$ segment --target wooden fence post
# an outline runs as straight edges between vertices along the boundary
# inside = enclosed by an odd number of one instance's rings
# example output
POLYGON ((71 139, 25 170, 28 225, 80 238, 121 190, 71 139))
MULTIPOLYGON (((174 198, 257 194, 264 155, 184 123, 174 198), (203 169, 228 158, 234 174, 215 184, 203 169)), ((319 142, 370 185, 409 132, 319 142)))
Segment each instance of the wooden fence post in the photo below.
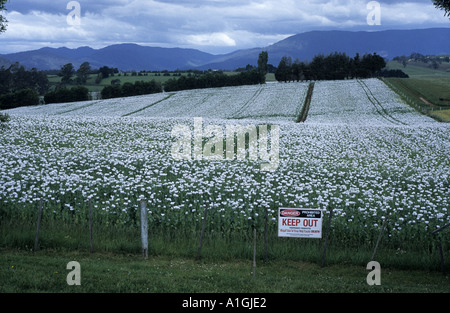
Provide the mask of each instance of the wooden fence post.
POLYGON ((325 262, 326 251, 328 240, 331 225, 331 221, 333 213, 333 208, 330 209, 330 210, 328 222, 327 226, 327 230, 324 244, 323 249, 322 259, 321 266, 322 267, 324 266, 325 262))
POLYGON ((256 228, 254 228, 254 234, 253 251, 253 280, 255 279, 256 263, 256 228))
POLYGON ((93 228, 92 211, 92 202, 90 198, 89 201, 89 224, 90 242, 90 253, 93 253, 93 228))
POLYGON ((207 213, 208 208, 206 206, 205 208, 203 220, 201 234, 198 250, 197 256, 197 260, 200 260, 201 256, 201 252, 204 236, 206 223, 207 213))
MULTIPOLYGON (((439 238, 436 244, 437 244, 440 255, 441 267, 441 271, 444 276, 445 274, 445 269, 444 258, 441 241, 439 238)), ((445 229, 450 226, 450 222, 442 227, 432 232, 433 235, 436 235, 441 231, 445 229)))
POLYGON ((141 234, 142 252, 143 255, 147 260, 148 256, 148 222, 147 213, 146 202, 142 199, 140 204, 141 210, 141 234))
POLYGON ((264 256, 264 260, 267 261, 268 257, 268 210, 266 206, 265 211, 265 221, 264 238, 265 249, 264 256))
POLYGON ((371 261, 374 261, 377 253, 378 247, 380 242, 385 228, 387 223, 388 218, 386 216, 386 218, 383 222, 382 228, 379 235, 374 251, 372 257, 371 261))
POLYGON ((43 201, 42 199, 40 200, 38 216, 37 227, 35 238, 34 247, 34 252, 38 251, 39 249, 38 243, 39 237, 40 226, 42 217, 43 205, 43 201))

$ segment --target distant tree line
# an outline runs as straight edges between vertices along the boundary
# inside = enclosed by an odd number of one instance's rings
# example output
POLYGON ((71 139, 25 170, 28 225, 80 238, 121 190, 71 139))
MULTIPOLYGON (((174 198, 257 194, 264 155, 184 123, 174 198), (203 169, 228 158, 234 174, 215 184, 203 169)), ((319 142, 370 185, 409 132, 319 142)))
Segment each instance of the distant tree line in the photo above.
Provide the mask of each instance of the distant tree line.
POLYGON ((437 69, 439 69, 440 66, 443 62, 448 63, 450 62, 450 57, 446 55, 442 56, 425 55, 418 53, 414 52, 407 56, 398 56, 393 58, 393 60, 398 62, 402 64, 405 69, 409 62, 415 62, 427 64, 430 68, 437 69))
POLYGON ((275 73, 276 80, 285 82, 292 81, 315 80, 338 80, 358 78, 369 78, 381 75, 381 71, 386 65, 386 61, 380 56, 376 54, 366 54, 362 57, 358 54, 352 59, 344 53, 336 52, 325 57, 323 54, 315 56, 310 63, 301 62, 297 59, 294 63, 290 57, 283 56, 275 73))
POLYGON ((209 71, 203 75, 195 77, 188 77, 182 76, 177 79, 169 79, 164 85, 164 90, 167 92, 194 89, 215 88, 222 87, 248 85, 264 84, 266 80, 266 75, 268 71, 268 55, 267 51, 262 51, 259 55, 257 63, 258 67, 248 67, 244 70, 240 70, 238 74, 230 75, 225 74, 221 71, 209 71))
POLYGON ((182 76, 177 79, 172 78, 165 82, 164 89, 167 92, 194 89, 214 88, 221 87, 247 85, 261 84, 265 82, 265 78, 263 79, 255 69, 250 71, 240 72, 239 74, 229 75, 225 74, 222 72, 209 72, 198 77, 190 77, 182 76))
POLYGON ((45 94, 49 87, 49 82, 45 73, 41 71, 37 71, 34 67, 32 70, 26 70, 23 66, 18 63, 15 63, 7 68, 3 67, 0 68, 0 109, 9 109, 24 106, 36 105, 39 104, 39 95, 45 94))
POLYGON ((113 98, 135 96, 149 94, 158 93, 163 91, 162 86, 159 82, 153 80, 149 82, 140 81, 136 81, 134 84, 129 82, 125 83, 121 86, 118 84, 112 84, 114 85, 104 87, 101 93, 102 99, 108 99, 113 98))

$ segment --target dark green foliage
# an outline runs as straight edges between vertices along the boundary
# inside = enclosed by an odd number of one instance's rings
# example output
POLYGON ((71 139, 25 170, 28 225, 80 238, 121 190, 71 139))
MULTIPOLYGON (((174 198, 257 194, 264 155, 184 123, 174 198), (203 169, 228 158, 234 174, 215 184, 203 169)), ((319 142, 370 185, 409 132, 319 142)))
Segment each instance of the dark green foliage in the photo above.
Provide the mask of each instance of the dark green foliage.
POLYGON ((290 57, 283 57, 280 62, 275 74, 276 80, 286 82, 290 81, 311 80, 340 80, 352 78, 367 78, 379 76, 381 71, 386 65, 385 60, 376 54, 366 54, 361 59, 358 53, 353 59, 349 57, 344 53, 336 53, 325 56, 322 54, 315 56, 309 64, 296 60, 293 64, 290 57))
POLYGON ((113 85, 104 87, 101 93, 102 99, 104 99, 117 98, 122 96, 122 92, 121 87, 120 85, 113 85))
POLYGON ((0 109, 4 110, 9 109, 25 106, 31 106, 39 104, 39 97, 38 93, 34 90, 30 89, 23 89, 14 93, 6 94, 0 96, 0 109))
POLYGON ((188 77, 182 76, 177 79, 169 79, 164 85, 164 90, 167 92, 195 89, 214 88, 231 86, 252 85, 265 83, 265 74, 263 78, 257 69, 253 69, 250 71, 244 71, 234 75, 227 75, 221 72, 209 72, 198 77, 188 77))
POLYGON ((0 125, 2 125, 2 123, 6 123, 10 121, 10 116, 7 114, 0 113, 0 125))
POLYGON ((75 71, 74 67, 72 63, 67 63, 69 64, 65 64, 61 69, 59 76, 61 76, 61 82, 63 85, 72 83, 72 77, 75 73, 75 71))
POLYGON ((258 63, 258 71, 261 77, 261 79, 264 79, 265 81, 265 77, 268 71, 268 53, 267 51, 263 51, 259 54, 258 63))
POLYGON ((30 71, 25 70, 24 66, 23 66, 18 63, 16 63, 7 68, 3 67, 0 68, 0 95, 13 94, 21 90, 28 89, 34 90, 39 94, 43 95, 48 90, 49 86, 49 82, 45 73, 41 71, 38 71, 34 68, 30 71))
POLYGON ((55 103, 75 102, 80 101, 84 101, 89 100, 89 92, 87 88, 82 86, 75 86, 70 89, 64 88, 60 88, 54 91, 49 92, 45 95, 44 100, 46 104, 55 103))
POLYGON ((161 84, 153 80, 149 82, 138 81, 133 84, 129 82, 126 83, 121 86, 118 84, 113 85, 104 87, 101 93, 103 99, 107 99, 121 97, 135 96, 162 92, 162 88, 161 84))
POLYGON ((277 81, 282 81, 286 82, 291 80, 293 79, 292 74, 293 69, 292 68, 292 59, 289 57, 284 56, 286 57, 282 57, 282 58, 277 69, 275 73, 275 77, 277 81))
POLYGON ((116 68, 110 68, 106 66, 102 66, 98 71, 97 83, 101 81, 103 79, 105 79, 118 73, 119 73, 119 70, 116 68))
POLYGON ((388 70, 384 69, 386 70, 382 70, 380 74, 381 77, 388 77, 405 78, 409 78, 409 75, 408 75, 401 70, 388 70))
POLYGON ((91 73, 91 68, 89 62, 84 62, 77 71, 76 73, 77 77, 76 81, 80 84, 85 84, 88 78, 90 71, 91 73))
POLYGON ((450 1, 448 0, 433 0, 433 5, 434 3, 435 7, 441 10, 444 10, 444 16, 449 16, 450 18, 450 1))

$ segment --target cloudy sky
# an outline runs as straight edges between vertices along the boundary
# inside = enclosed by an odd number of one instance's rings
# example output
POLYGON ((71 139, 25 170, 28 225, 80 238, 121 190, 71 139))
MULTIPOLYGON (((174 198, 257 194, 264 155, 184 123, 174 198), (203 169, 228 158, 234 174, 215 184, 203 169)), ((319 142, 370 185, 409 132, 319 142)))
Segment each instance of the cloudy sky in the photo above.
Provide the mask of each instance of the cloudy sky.
POLYGON ((315 0, 311 1, 295 0, 104 0, 79 0, 75 2, 68 0, 9 0, 6 5, 8 11, 3 13, 9 21, 6 33, 0 34, 0 54, 37 49, 45 46, 74 48, 84 46, 98 48, 117 43, 134 43, 153 46, 193 48, 216 54, 254 47, 264 47, 292 35, 313 30, 328 30, 332 29, 373 31, 389 29, 408 29, 438 27, 450 27, 450 19, 444 16, 444 12, 435 8, 430 0, 393 0, 378 1, 380 8, 379 12, 368 0, 315 0), (80 11, 80 19, 76 20, 78 3, 80 11))

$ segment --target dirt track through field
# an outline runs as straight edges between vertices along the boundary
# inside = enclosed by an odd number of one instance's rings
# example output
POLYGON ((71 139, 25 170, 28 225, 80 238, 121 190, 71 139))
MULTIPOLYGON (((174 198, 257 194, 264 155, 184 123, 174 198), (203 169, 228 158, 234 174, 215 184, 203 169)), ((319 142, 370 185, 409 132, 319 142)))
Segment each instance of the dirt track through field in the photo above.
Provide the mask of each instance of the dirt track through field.
POLYGON ((259 96, 262 92, 264 87, 262 84, 255 92, 252 96, 247 102, 243 104, 241 108, 235 112, 234 111, 233 118, 235 119, 239 118, 241 113, 252 103, 254 103, 259 96))
POLYGON ((303 104, 302 110, 298 118, 297 123, 301 123, 305 122, 309 111, 310 106, 314 88, 314 82, 313 82, 309 84, 309 86, 306 98, 305 99, 304 106, 303 104))

